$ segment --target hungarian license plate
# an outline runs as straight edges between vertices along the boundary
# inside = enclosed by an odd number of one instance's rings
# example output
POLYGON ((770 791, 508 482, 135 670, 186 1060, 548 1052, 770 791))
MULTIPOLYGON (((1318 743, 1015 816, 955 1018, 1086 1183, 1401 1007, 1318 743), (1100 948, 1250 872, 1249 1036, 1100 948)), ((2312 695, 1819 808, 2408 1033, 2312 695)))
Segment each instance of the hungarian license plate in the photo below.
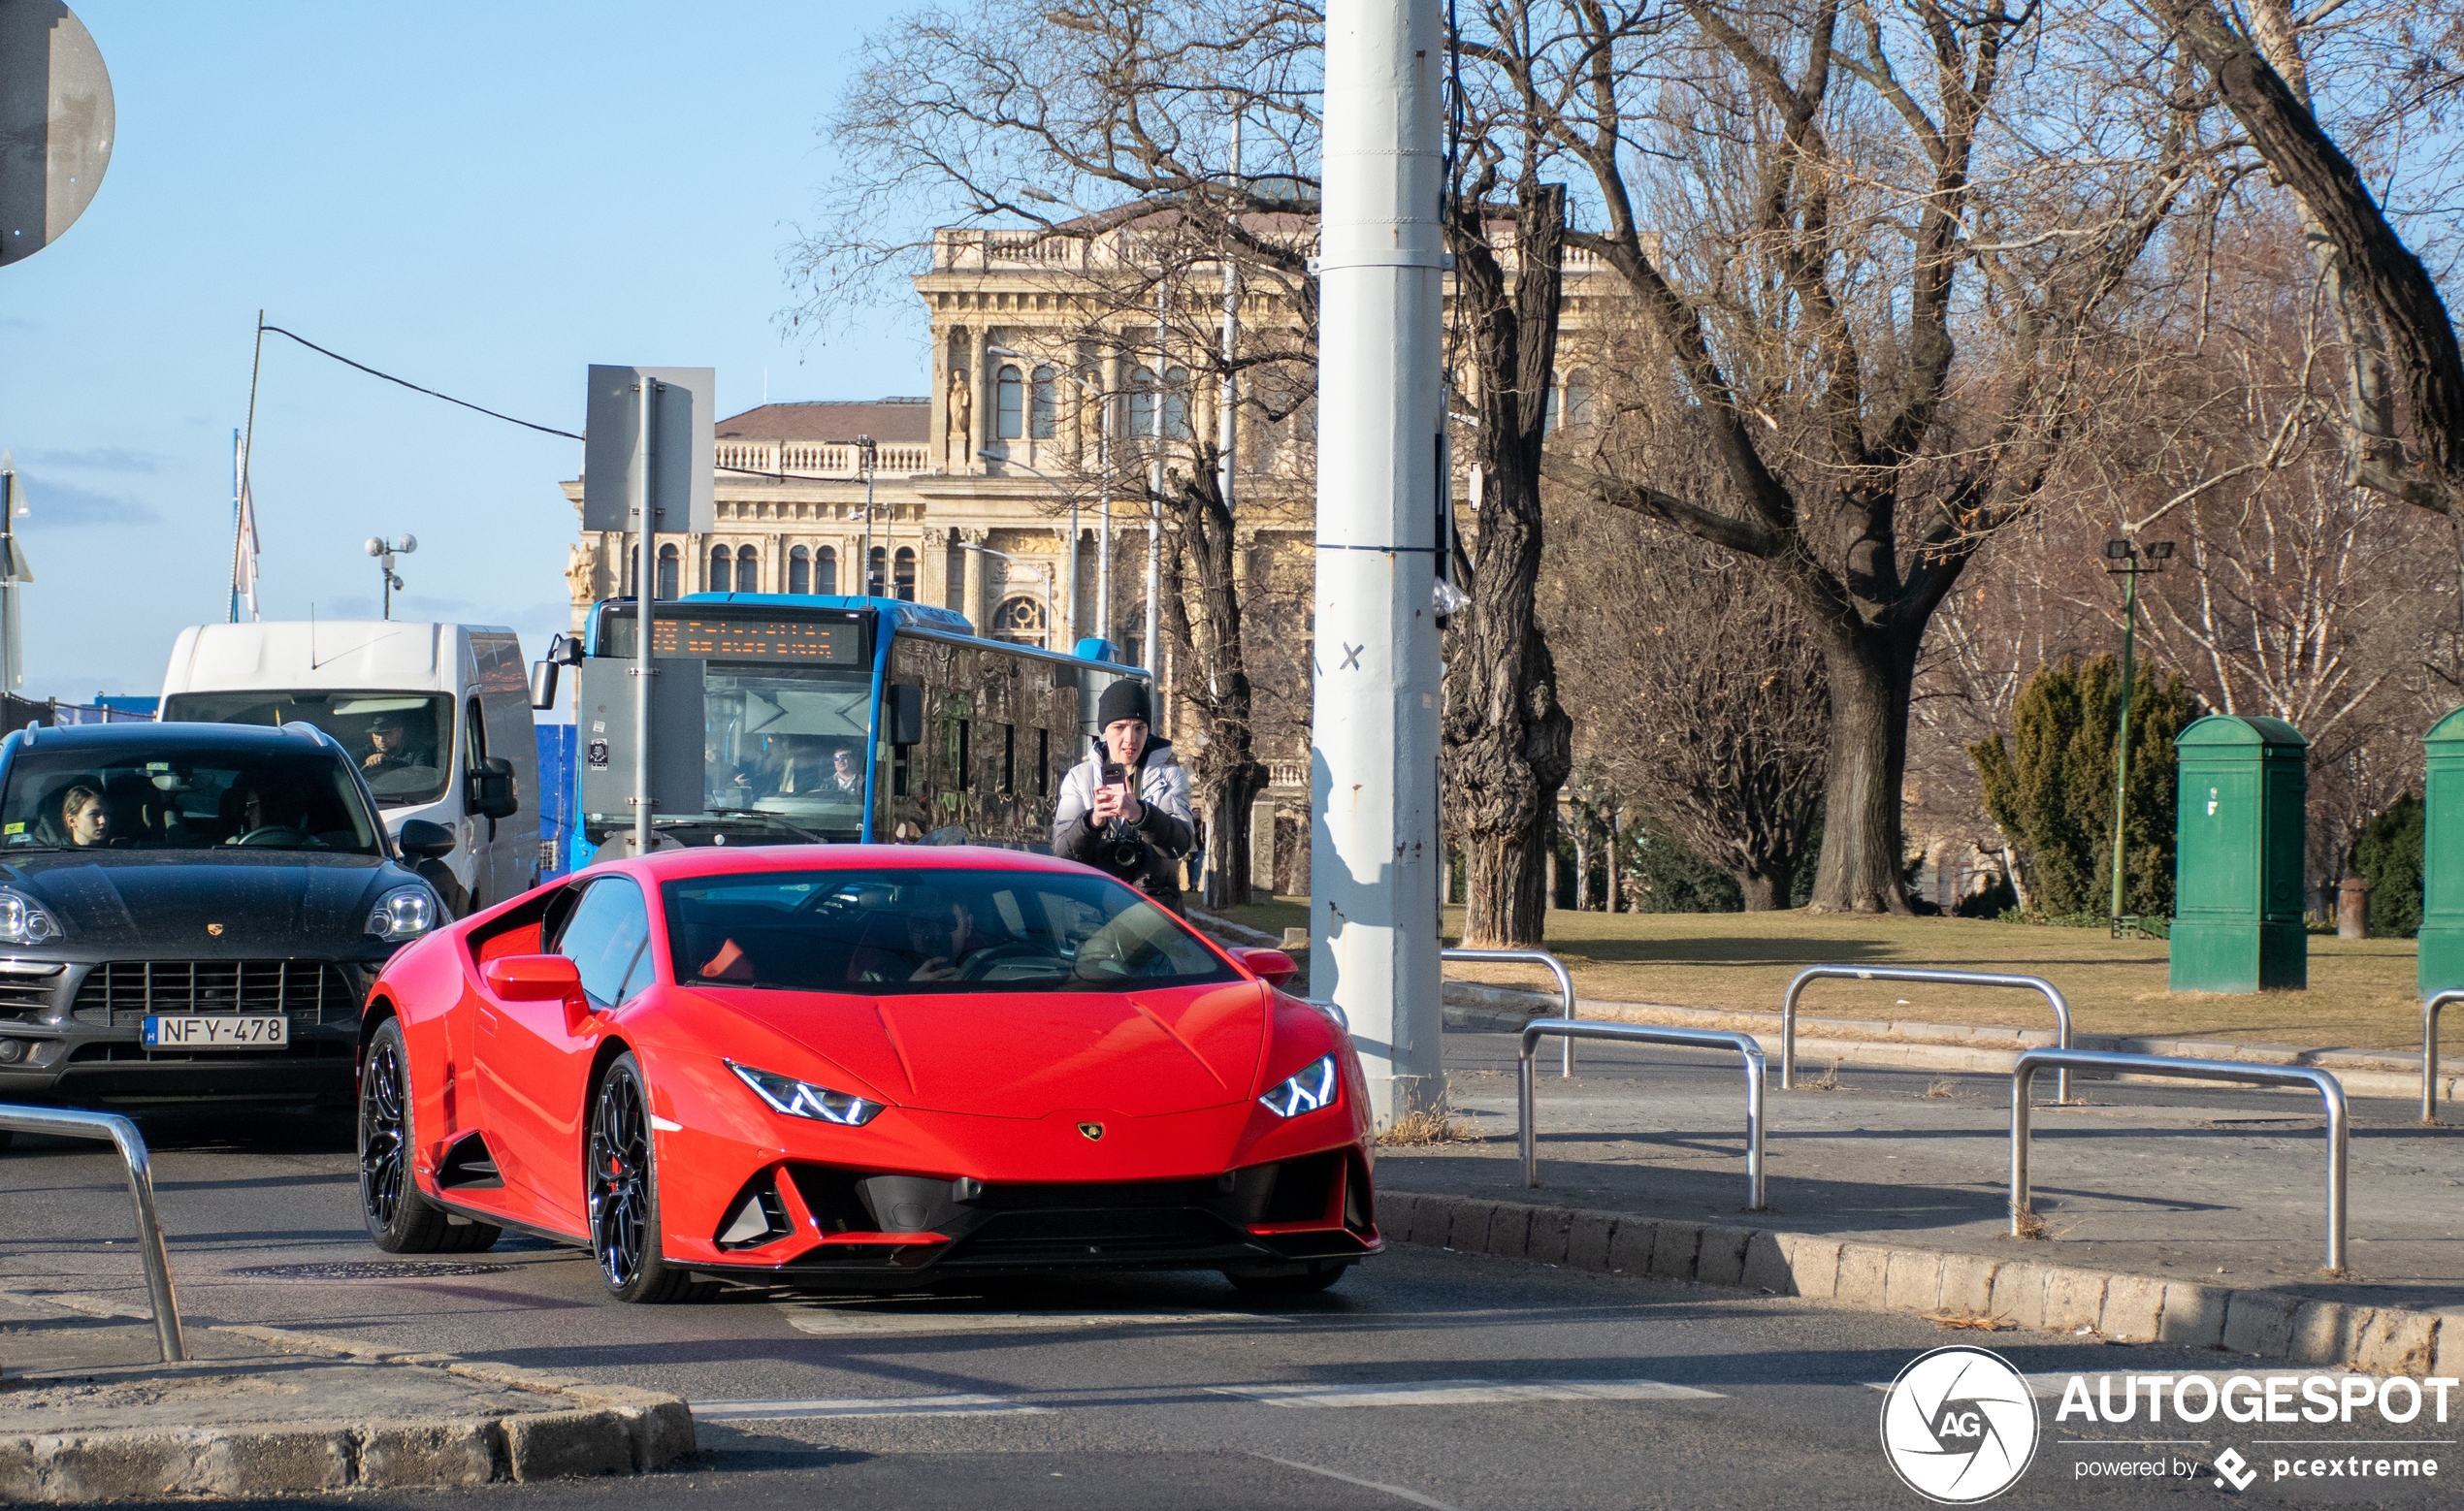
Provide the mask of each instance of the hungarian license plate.
POLYGON ((286 1016, 277 1015, 163 1015, 144 1017, 142 1024, 142 1043, 146 1047, 167 1049, 243 1049, 285 1047, 289 1043, 289 1022, 286 1016))

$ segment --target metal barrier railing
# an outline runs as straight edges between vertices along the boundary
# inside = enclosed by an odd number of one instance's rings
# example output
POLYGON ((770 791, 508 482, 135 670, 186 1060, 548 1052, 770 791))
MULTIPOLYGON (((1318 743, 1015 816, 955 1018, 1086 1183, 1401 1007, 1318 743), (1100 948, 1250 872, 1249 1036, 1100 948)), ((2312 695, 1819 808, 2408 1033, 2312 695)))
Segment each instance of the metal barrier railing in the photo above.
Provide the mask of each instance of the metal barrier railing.
POLYGON ((1764 1054, 1751 1035, 1734 1032, 1541 1018, 1529 1021, 1521 1031, 1518 1069, 1518 1146, 1526 1188, 1538 1188, 1535 1053, 1540 1037, 1586 1038, 1736 1050, 1743 1056, 1747 1097, 1747 1168, 1750 1195, 1747 1210, 1762 1210, 1766 1207, 1764 1155, 1764 1054))
POLYGON ((156 1213, 148 1154, 141 1134, 129 1119, 121 1115, 0 1104, 0 1130, 109 1141, 115 1145, 125 1167, 127 1183, 136 1208, 139 1249, 144 1262, 162 1359, 166 1363, 183 1363, 187 1357, 165 1246, 156 1213))
POLYGON ((2270 1085, 2307 1086, 2320 1093, 2326 1109, 2328 1141, 2326 1270, 2341 1272, 2345 1267, 2347 1220, 2346 1179, 2350 1118, 2342 1084, 2330 1073, 2311 1067, 2288 1067, 2092 1050, 2036 1048, 2021 1052, 2013 1070, 2010 1206, 2013 1238, 2023 1236, 2024 1220, 2029 1211, 2028 1150, 2030 1128, 2029 1084, 2036 1071, 2047 1066, 2109 1070, 2136 1075, 2270 1085))
MULTIPOLYGON (((1556 956, 1544 950, 1523 949, 1446 948, 1442 950, 1442 961, 1453 962, 1526 963, 1545 965, 1555 978, 1561 998, 1563 1019, 1572 1021, 1576 1017, 1576 999, 1570 973, 1556 956)), ((1571 1077, 1574 1061, 1572 1042, 1570 1037, 1562 1046, 1561 1077, 1571 1077)))
POLYGON ((2431 995, 2423 1003, 2423 1064, 2420 1122, 2427 1124, 2435 1122, 2436 1081, 2439 1053, 2439 1015, 2443 1007, 2452 1002, 2464 1002, 2464 989, 2447 989, 2431 995))
MULTIPOLYGON (((1795 1089, 1795 1030, 1799 998, 1805 986, 1814 980, 1848 980, 2021 988, 2040 992, 2049 1002, 2057 1018, 2058 1046, 2067 1051, 2072 1043, 2070 1007, 2059 989, 2044 979, 2032 976, 1909 968, 1864 967, 1822 963, 1802 970, 1790 983, 1783 1000, 1781 1037, 1781 1088, 1795 1089)), ((2057 1101, 2067 1103, 2071 1097, 2067 1070, 2058 1072, 2057 1101)))

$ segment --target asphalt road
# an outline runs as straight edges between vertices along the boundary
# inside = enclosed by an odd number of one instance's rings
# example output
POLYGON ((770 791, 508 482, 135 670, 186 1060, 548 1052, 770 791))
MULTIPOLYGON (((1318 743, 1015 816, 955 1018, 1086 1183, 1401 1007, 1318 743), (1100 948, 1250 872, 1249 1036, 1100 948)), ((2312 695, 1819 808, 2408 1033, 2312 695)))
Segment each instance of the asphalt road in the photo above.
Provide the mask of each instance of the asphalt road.
MULTIPOLYGON (((146 1118, 184 1307, 193 1321, 276 1324, 658 1388, 696 1402, 704 1456, 659 1477, 337 1500, 353 1507, 597 1506, 1399 1508, 1918 1506, 1878 1447, 1879 1382, 1944 1342, 1987 1341, 2028 1372, 2229 1368, 2224 1357, 2007 1332, 1986 1340, 1913 1318, 1399 1247, 1307 1302, 1257 1304, 1207 1275, 1093 1277, 1077 1283, 883 1301, 735 1291, 702 1306, 630 1309, 602 1302, 586 1257, 531 1240, 508 1240, 460 1273, 423 1273, 385 1263, 359 1235, 346 1120, 330 1115, 227 1112, 146 1118)), ((0 1163, 0 1288, 102 1293, 142 1303, 124 1187, 100 1147, 24 1138, 0 1163)), ((2028 1474, 1997 1505, 2129 1505, 2218 1494, 2206 1464, 2227 1445, 2264 1462, 2257 1427, 2165 1428, 2210 1437, 2146 1449, 2121 1427, 2059 1424, 2044 1401, 2045 1440, 2028 1474), (2077 1479, 2082 1461, 2137 1461, 2160 1452, 2199 1469, 2160 1484, 2077 1479)), ((2271 1485, 2264 1476, 2239 1498, 2260 1503, 2428 1504, 2451 1486, 2271 1485)), ((2449 1474, 2464 1473, 2454 1429, 2424 1421, 2407 1433, 2437 1438, 2449 1474)), ((2353 1439, 2385 1435, 2359 1427, 2311 1435, 2353 1439)))

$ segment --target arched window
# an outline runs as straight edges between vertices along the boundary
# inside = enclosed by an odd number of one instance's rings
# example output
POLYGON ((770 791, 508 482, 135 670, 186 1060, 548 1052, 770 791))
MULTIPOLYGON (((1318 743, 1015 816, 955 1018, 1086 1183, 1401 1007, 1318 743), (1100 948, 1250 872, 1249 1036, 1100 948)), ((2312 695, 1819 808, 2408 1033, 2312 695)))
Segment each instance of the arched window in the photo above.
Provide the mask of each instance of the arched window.
POLYGON ((1031 439, 1052 440, 1055 434, 1056 410, 1054 369, 1040 365, 1033 372, 1028 434, 1031 439))
POLYGON ((1165 405, 1164 422, 1167 438, 1185 440, 1191 438, 1190 420, 1190 374, 1185 368, 1174 367, 1167 370, 1164 400, 1165 405))
POLYGON ((826 595, 835 595, 839 592, 837 576, 837 555, 834 548, 824 547, 819 550, 816 560, 817 572, 814 592, 826 595))
POLYGON ((886 583, 885 576, 887 558, 886 548, 875 546, 870 551, 865 594, 872 596, 886 596, 886 583))
POLYGON ((754 547, 747 545, 739 549, 736 560, 735 590, 740 593, 758 593, 762 591, 759 554, 754 547))
POLYGON ((913 548, 901 548, 897 551, 895 561, 895 578, 896 597, 912 602, 916 599, 917 574, 917 558, 913 548))
POLYGON ((992 632, 995 637, 1022 644, 1045 646, 1046 624, 1043 604, 1035 597, 1021 595, 1005 598, 998 606, 993 616, 992 632))
POLYGON ((723 545, 712 548, 708 580, 708 591, 715 593, 731 592, 732 572, 732 554, 729 548, 723 545))
POLYGON ((1004 364, 998 370, 996 381, 997 436, 1002 439, 1016 439, 1022 437, 1023 386, 1020 370, 1015 365, 1004 364))
POLYGON ((1594 421, 1594 399, 1590 375, 1584 370, 1573 370, 1566 373, 1562 380, 1562 398, 1558 403, 1558 413, 1564 425, 1584 428, 1594 421))
POLYGON ((1127 394, 1128 433, 1132 437, 1144 438, 1152 436, 1154 419, 1154 375, 1151 370, 1139 366, 1130 375, 1127 394))
POLYGON ((660 546, 658 557, 658 568, 655 597, 661 600, 671 600, 678 597, 681 562, 680 553, 674 544, 660 546))
POLYGON ((792 548, 789 561, 789 575, 788 592, 793 595, 804 595, 810 593, 810 558, 807 548, 799 545, 792 548))

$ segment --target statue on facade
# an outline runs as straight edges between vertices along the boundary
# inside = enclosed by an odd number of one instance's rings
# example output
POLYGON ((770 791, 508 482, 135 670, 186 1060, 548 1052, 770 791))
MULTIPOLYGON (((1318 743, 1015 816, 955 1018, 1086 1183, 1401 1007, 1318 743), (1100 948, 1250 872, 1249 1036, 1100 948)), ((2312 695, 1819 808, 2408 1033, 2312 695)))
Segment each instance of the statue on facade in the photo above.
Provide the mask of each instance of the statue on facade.
POLYGON ((971 459, 971 396, 964 370, 953 370, 948 403, 950 463, 952 472, 968 471, 971 459))
POLYGON ((568 545, 568 563, 565 572, 573 604, 584 607, 598 598, 599 563, 596 550, 589 545, 575 543, 568 545))

